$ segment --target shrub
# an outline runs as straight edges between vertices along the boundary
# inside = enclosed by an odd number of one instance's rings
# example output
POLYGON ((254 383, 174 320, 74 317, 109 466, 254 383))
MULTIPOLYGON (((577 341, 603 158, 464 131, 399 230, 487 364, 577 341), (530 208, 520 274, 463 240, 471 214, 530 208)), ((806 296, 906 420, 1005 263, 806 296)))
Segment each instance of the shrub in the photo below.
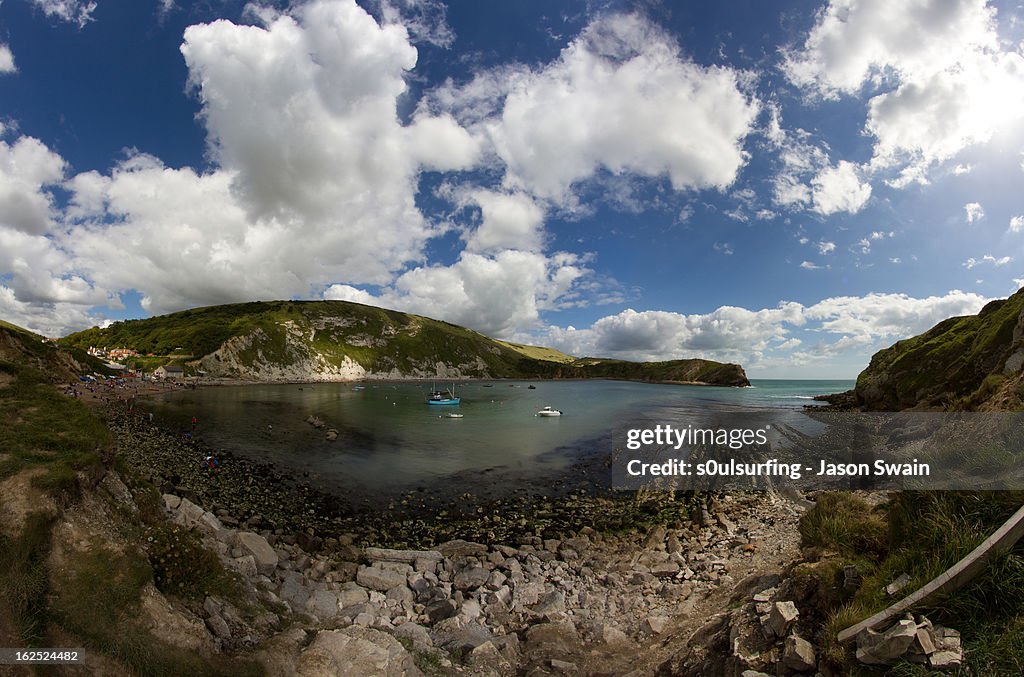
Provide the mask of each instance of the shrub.
POLYGON ((207 595, 234 596, 238 584, 236 578, 225 569, 215 554, 204 547, 193 533, 177 525, 164 523, 149 527, 146 531, 145 545, 156 586, 163 593, 177 595, 187 599, 202 601, 207 595))

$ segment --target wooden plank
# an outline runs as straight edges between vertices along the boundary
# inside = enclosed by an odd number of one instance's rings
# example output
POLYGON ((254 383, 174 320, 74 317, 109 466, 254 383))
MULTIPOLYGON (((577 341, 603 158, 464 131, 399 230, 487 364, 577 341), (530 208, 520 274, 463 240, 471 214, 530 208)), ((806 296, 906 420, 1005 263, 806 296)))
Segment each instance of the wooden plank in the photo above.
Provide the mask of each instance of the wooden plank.
POLYGON ((985 565, 990 558, 1011 548, 1024 534, 1024 505, 1001 526, 966 556, 951 567, 918 590, 880 612, 838 633, 839 642, 844 643, 852 640, 864 629, 875 628, 898 615, 938 594, 948 594, 958 589, 971 580, 985 565))

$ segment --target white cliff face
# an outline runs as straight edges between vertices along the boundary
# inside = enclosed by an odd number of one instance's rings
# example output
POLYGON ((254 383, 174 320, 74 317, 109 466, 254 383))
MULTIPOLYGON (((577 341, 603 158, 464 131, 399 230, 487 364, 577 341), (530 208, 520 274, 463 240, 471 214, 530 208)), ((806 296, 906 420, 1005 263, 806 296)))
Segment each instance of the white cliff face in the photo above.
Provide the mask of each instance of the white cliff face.
POLYGON ((367 377, 367 370, 347 356, 336 365, 314 350, 301 331, 290 322, 285 333, 284 351, 268 349, 272 339, 261 329, 255 329, 246 334, 230 338, 216 351, 204 357, 196 363, 197 368, 214 377, 229 377, 268 381, 301 381, 305 380, 336 381, 358 380, 367 377))
MULTIPOLYGON (((237 378, 273 382, 316 381, 346 381, 370 379, 437 378, 457 379, 487 375, 487 365, 479 356, 467 364, 449 364, 443 361, 426 360, 406 372, 394 366, 386 370, 370 371, 348 356, 329 356, 318 351, 312 339, 313 333, 298 326, 292 322, 283 323, 283 342, 270 336, 262 329, 257 328, 228 340, 216 351, 195 362, 195 367, 212 377, 237 378)), ((378 346, 387 339, 377 339, 378 346)), ((361 342, 357 347, 365 347, 367 343, 361 342)))

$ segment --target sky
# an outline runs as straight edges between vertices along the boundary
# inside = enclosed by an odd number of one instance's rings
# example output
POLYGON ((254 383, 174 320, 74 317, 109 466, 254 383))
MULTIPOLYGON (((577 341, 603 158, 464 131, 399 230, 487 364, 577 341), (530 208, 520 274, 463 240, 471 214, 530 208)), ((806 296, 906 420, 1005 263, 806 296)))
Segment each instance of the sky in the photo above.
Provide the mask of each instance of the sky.
POLYGON ((228 302, 290 298, 350 300, 441 318, 500 338, 555 347, 572 354, 646 360, 698 357, 741 363, 753 378, 853 378, 876 351, 952 316, 970 314, 1024 286, 1024 8, 1015 0, 831 0, 684 2, 405 0, 250 2, 223 0, 0 0, 0 318, 53 337, 115 321, 228 302))

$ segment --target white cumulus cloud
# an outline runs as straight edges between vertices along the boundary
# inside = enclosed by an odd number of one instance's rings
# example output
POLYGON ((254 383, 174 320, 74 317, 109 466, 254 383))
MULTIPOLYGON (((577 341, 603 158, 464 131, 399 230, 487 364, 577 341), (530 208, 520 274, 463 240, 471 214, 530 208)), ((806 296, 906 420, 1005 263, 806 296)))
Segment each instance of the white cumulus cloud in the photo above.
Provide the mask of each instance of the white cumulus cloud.
POLYGON ((8 45, 0 43, 0 74, 8 74, 17 72, 12 51, 8 45))
POLYGON ((562 204, 572 203, 572 187, 603 170, 616 175, 667 176, 675 190, 729 187, 746 160, 742 142, 751 130, 759 105, 742 90, 743 74, 727 67, 702 67, 685 58, 673 38, 645 19, 635 14, 616 14, 597 19, 552 62, 536 68, 508 67, 482 73, 466 85, 443 88, 431 95, 430 107, 449 110, 487 140, 505 173, 505 185, 562 204))
POLYGON ((43 234, 51 228, 55 214, 52 191, 64 178, 65 161, 40 141, 32 137, 21 136, 12 145, 0 140, 0 227, 36 234, 43 234))
POLYGON ((872 170, 897 172, 891 183, 899 187, 914 181, 925 182, 930 167, 954 157, 963 149, 990 141, 997 132, 1024 119, 1024 57, 1016 47, 1006 47, 996 33, 995 8, 984 0, 916 0, 912 2, 889 2, 885 0, 831 0, 816 17, 815 24, 801 45, 787 52, 784 69, 789 79, 819 97, 832 98, 864 92, 870 98, 864 131, 875 138, 872 170))
POLYGON ((325 298, 356 301, 419 314, 463 325, 492 336, 510 338, 517 332, 540 327, 540 313, 573 303, 577 284, 591 272, 577 255, 561 252, 547 256, 541 253, 505 249, 492 255, 465 252, 450 266, 423 266, 405 272, 376 296, 345 285, 334 285, 325 292, 325 298))
POLYGON ((982 219, 985 214, 983 206, 976 202, 964 204, 965 217, 968 224, 973 223, 982 219))
POLYGON ((857 213, 866 204, 871 194, 871 185, 859 179, 856 164, 846 161, 841 161, 834 167, 827 167, 811 180, 812 192, 811 197, 814 211, 827 216, 839 212, 857 213))
POLYGON ((189 70, 189 80, 202 105, 201 115, 215 167, 207 172, 165 166, 156 158, 139 154, 124 160, 110 174, 86 173, 70 179, 71 203, 68 214, 77 226, 71 247, 77 266, 105 289, 142 291, 144 308, 156 314, 193 305, 261 298, 318 295, 331 284, 387 284, 411 262, 422 261, 425 243, 440 232, 416 207, 419 174, 423 169, 457 170, 470 168, 478 159, 478 143, 448 115, 416 114, 407 124, 398 119, 397 101, 406 91, 406 79, 418 56, 403 25, 378 23, 352 0, 315 0, 282 13, 264 12, 262 25, 238 25, 225 20, 187 27, 181 49, 189 70))
POLYGON ((800 339, 790 336, 793 331, 817 332, 826 337, 835 337, 809 349, 807 357, 814 359, 848 353, 859 353, 885 343, 919 334, 949 317, 976 313, 989 299, 976 294, 953 290, 942 296, 916 298, 903 294, 874 293, 861 296, 830 297, 809 306, 794 302, 783 302, 776 307, 754 311, 725 305, 709 313, 688 315, 662 311, 636 311, 631 309, 599 319, 588 329, 549 327, 545 337, 551 344, 571 354, 639 359, 672 359, 699 356, 715 359, 736 360, 746 364, 760 362, 775 351, 787 351, 802 344, 800 339))

